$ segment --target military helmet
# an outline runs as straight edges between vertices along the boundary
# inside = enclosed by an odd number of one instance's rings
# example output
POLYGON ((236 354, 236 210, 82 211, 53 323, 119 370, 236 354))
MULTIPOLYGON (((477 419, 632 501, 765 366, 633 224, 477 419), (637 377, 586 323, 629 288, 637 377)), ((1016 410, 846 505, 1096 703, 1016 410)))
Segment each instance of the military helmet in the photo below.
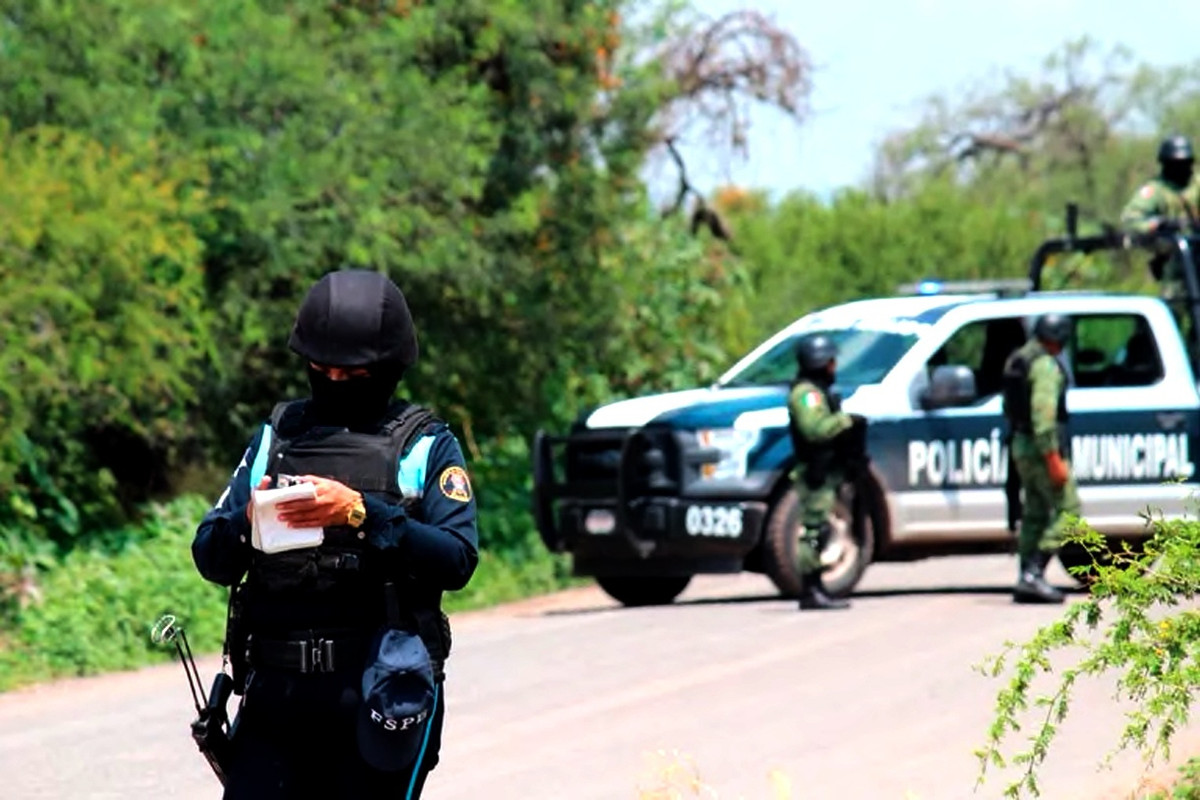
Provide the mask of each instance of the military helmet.
POLYGON ((817 334, 804 337, 797 343, 795 352, 798 365, 804 372, 815 372, 826 368, 829 363, 837 357, 837 346, 829 336, 822 334, 817 334))
POLYGON ((298 311, 288 344, 291 349, 310 361, 327 366, 350 367, 387 363, 405 370, 417 361, 418 343, 412 317, 403 293, 386 275, 372 270, 358 269, 343 269, 326 274, 310 288, 298 311))
POLYGON ((1034 326, 1034 336, 1040 340, 1052 342, 1063 346, 1070 337, 1073 327, 1070 317, 1055 313, 1048 313, 1038 318, 1034 326))
POLYGON ((1158 153, 1158 162, 1179 161, 1194 161, 1194 155, 1191 142, 1187 137, 1180 135, 1174 135, 1162 140, 1158 153))

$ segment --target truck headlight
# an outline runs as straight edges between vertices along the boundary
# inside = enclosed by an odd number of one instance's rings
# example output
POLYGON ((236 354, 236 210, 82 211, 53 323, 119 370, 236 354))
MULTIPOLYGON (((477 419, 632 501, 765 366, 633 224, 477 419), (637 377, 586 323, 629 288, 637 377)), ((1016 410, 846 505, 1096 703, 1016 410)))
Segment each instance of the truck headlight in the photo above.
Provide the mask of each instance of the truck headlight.
POLYGON ((719 450, 719 458, 716 462, 701 463, 700 468, 700 480, 743 479, 747 473, 747 461, 749 452, 759 439, 760 432, 756 430, 729 428, 697 430, 697 439, 701 448, 719 450))

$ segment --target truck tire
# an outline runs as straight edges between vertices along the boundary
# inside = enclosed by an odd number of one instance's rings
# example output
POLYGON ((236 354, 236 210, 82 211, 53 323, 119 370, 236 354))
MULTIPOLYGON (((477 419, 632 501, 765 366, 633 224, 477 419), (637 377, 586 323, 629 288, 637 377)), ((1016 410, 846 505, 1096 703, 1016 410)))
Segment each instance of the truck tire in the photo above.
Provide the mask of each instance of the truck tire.
POLYGON ((690 584, 691 576, 613 576, 595 577, 599 586, 611 597, 627 607, 662 605, 671 603, 690 584))
MULTIPOLYGON (((1072 574, 1069 570, 1073 567, 1091 567, 1095 564, 1110 566, 1114 563, 1113 553, 1122 553, 1124 549, 1121 540, 1111 540, 1107 542, 1107 547, 1099 552, 1091 552, 1077 542, 1065 542, 1058 552, 1058 559, 1070 577, 1082 586, 1088 586, 1094 581, 1090 571, 1082 574, 1072 574)), ((1144 539, 1126 540, 1130 550, 1136 554, 1144 552, 1144 539)))
MULTIPOLYGON (((870 519, 862 518, 856 523, 851 513, 848 500, 843 492, 836 503, 830 519, 834 532, 822 556, 836 559, 823 574, 823 583, 828 593, 835 597, 845 597, 850 595, 873 558, 874 540, 870 519)), ((765 572, 783 596, 791 598, 798 597, 802 587, 796 564, 796 556, 800 530, 798 493, 790 487, 774 505, 768 518, 762 551, 765 572)))

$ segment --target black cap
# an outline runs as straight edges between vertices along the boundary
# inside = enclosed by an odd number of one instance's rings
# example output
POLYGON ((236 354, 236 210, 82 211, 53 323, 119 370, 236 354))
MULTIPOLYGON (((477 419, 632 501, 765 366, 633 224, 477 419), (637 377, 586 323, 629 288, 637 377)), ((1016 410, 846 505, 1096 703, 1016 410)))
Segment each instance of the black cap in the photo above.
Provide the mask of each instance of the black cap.
POLYGON ((427 742, 436 704, 436 688, 429 653, 422 641, 417 635, 396 628, 383 628, 374 638, 362 679, 362 702, 359 713, 357 739, 360 753, 366 763, 380 771, 396 771, 408 769, 420 758, 427 742))
POLYGON ((418 358, 418 344, 413 320, 403 293, 386 275, 372 270, 346 269, 329 273, 316 282, 309 290, 299 310, 289 340, 289 348, 313 362, 324 365, 341 367, 362 366, 388 362, 407 370, 418 358))

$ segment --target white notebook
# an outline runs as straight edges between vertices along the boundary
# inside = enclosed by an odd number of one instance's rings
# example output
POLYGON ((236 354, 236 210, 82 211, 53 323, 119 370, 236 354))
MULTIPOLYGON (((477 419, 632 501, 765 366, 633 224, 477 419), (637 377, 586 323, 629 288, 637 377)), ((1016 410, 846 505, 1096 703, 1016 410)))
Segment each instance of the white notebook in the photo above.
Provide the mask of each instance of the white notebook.
POLYGON ((277 505, 282 501, 305 497, 310 498, 315 497, 315 486, 310 483, 299 483, 276 489, 255 490, 253 494, 252 543, 255 548, 267 553, 273 553, 319 546, 323 543, 324 532, 322 527, 308 528, 293 528, 279 519, 277 505))

